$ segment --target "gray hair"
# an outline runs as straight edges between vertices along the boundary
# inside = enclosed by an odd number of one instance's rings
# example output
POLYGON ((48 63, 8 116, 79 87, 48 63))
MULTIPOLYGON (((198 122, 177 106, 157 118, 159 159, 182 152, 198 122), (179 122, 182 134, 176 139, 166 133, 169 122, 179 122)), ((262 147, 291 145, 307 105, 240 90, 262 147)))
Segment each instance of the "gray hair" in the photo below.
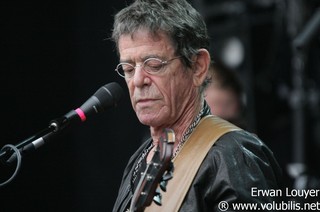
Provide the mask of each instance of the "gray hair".
POLYGON ((175 54, 181 56, 182 56, 184 65, 188 67, 192 67, 192 56, 197 54, 199 49, 202 48, 209 49, 209 38, 205 22, 199 12, 194 9, 186 0, 135 0, 132 4, 118 12, 115 16, 112 34, 112 39, 115 43, 118 51, 118 42, 121 35, 129 35, 133 36, 135 32, 141 29, 146 29, 155 36, 160 32, 164 32, 169 38, 175 48, 175 54))

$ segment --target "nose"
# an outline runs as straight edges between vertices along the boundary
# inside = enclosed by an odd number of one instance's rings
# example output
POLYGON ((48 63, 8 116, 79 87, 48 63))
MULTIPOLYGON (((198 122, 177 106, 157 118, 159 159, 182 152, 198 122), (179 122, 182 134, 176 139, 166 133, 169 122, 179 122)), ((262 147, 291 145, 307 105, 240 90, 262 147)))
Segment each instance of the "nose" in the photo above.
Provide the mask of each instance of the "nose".
POLYGON ((133 77, 133 81, 135 86, 137 87, 141 87, 150 83, 150 79, 148 73, 144 71, 142 66, 140 65, 136 65, 135 69, 135 73, 133 77))

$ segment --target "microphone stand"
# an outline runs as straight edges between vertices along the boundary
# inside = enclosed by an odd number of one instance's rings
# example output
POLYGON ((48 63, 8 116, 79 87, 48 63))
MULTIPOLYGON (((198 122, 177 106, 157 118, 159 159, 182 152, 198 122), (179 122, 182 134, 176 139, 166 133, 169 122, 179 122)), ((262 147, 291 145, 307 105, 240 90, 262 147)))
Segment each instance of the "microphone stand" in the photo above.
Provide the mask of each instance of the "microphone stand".
MULTIPOLYGON (((65 117, 61 117, 50 122, 48 127, 40 131, 34 135, 26 139, 14 146, 10 144, 5 145, 0 151, 0 161, 5 164, 9 164, 9 166, 13 162, 17 160, 17 166, 15 171, 11 178, 4 182, 0 183, 0 187, 5 185, 11 181, 15 176, 19 170, 21 162, 21 157, 26 154, 34 151, 46 143, 54 136, 60 132, 63 129, 70 124, 70 120, 65 117)), ((68 114, 74 113, 74 111, 70 111, 68 114)))
MULTIPOLYGON (((51 125, 45 129, 26 139, 20 143, 14 146, 20 150, 21 154, 24 154, 37 148, 42 145, 41 139, 44 140, 43 137, 48 138, 55 130, 51 125)), ((5 152, 1 152, 0 155, 1 160, 6 162, 6 163, 10 162, 11 164, 12 160, 9 161, 8 155, 9 156, 13 157, 10 154, 11 151, 3 151, 5 152)))

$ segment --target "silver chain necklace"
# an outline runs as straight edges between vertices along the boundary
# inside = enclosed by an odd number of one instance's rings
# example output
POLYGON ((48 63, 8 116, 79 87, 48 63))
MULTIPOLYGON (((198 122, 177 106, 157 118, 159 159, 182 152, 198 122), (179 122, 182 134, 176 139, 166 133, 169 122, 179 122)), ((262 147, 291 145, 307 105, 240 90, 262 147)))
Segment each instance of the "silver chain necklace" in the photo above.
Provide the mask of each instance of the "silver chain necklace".
POLYGON ((179 142, 177 146, 175 151, 172 156, 171 159, 174 159, 176 157, 183 147, 186 141, 189 136, 193 131, 200 121, 201 118, 204 112, 205 107, 202 107, 202 108, 199 113, 195 118, 191 125, 188 127, 187 131, 183 134, 182 138, 179 142))

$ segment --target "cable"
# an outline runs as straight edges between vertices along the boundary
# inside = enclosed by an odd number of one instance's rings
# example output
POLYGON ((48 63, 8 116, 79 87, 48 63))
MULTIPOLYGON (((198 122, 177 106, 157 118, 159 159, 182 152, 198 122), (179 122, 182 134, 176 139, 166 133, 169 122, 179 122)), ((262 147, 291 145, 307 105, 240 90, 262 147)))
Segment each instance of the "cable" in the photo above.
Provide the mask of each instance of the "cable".
POLYGON ((0 153, 6 148, 10 148, 15 152, 17 159, 17 165, 15 170, 12 176, 6 181, 2 183, 0 183, 0 187, 1 187, 7 184, 13 180, 17 174, 20 169, 21 165, 22 157, 20 152, 18 148, 17 149, 14 145, 8 144, 6 145, 1 149, 0 153))

